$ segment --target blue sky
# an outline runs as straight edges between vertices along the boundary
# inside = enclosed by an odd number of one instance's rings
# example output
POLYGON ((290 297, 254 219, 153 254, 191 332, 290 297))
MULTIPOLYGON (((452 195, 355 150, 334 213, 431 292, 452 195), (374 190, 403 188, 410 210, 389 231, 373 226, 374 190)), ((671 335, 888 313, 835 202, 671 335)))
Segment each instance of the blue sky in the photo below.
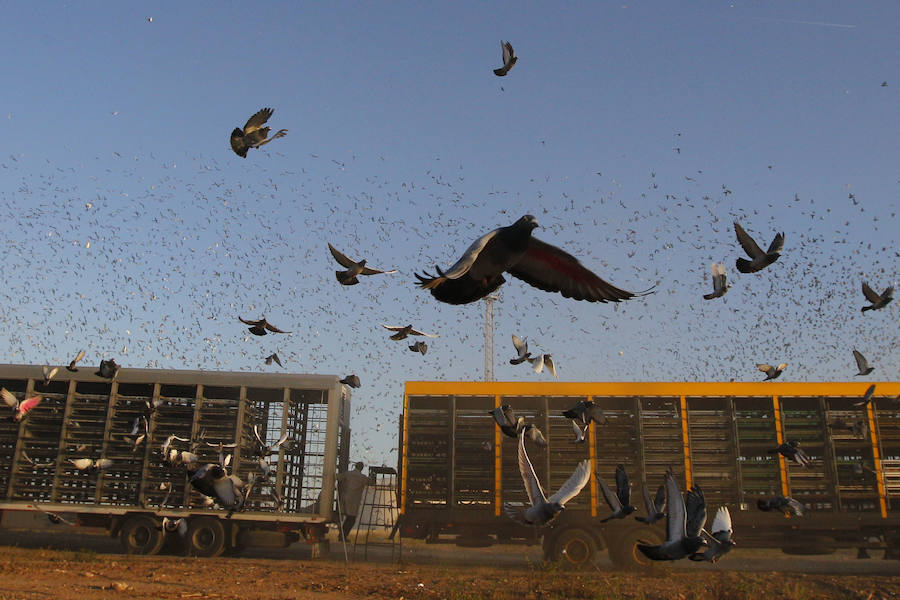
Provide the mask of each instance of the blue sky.
POLYGON ((896 380, 900 366, 895 306, 862 315, 861 280, 881 291, 897 279, 900 125, 896 3, 753 2, 637 3, 334 3, 241 5, 96 3, 20 3, 7 6, 0 30, 12 58, 3 65, 0 233, 7 239, 1 337, 10 363, 63 363, 84 346, 90 363, 109 356, 131 367, 268 370, 261 358, 276 349, 290 372, 359 373, 364 386, 354 394, 354 459, 395 464, 396 426, 405 380, 481 378, 484 305, 442 306, 414 286, 413 272, 451 264, 477 236, 530 212, 544 226, 534 234, 573 253, 602 277, 627 290, 659 285, 657 294, 617 306, 573 302, 509 278, 495 309, 496 378, 503 380, 544 380, 548 375, 510 366, 512 333, 528 337, 533 349, 554 354, 563 380, 756 380, 755 362, 788 362, 785 380, 846 380, 853 377, 852 348, 868 355, 878 380, 896 380), (777 231, 786 233, 785 254, 770 268, 753 276, 736 273, 735 219, 765 247, 777 231), (229 149, 228 133, 265 105, 276 109, 269 125, 290 130, 288 136, 240 158, 229 149), (327 242, 373 266, 401 270, 345 288, 335 282, 327 242), (380 324, 408 324, 438 334, 425 358, 388 339, 380 324), (725 262, 733 288, 724 299, 704 302, 711 260, 725 262), (264 316, 292 335, 249 339, 236 317, 264 316), (507 77, 497 78, 501 38, 512 42, 520 59, 507 77))

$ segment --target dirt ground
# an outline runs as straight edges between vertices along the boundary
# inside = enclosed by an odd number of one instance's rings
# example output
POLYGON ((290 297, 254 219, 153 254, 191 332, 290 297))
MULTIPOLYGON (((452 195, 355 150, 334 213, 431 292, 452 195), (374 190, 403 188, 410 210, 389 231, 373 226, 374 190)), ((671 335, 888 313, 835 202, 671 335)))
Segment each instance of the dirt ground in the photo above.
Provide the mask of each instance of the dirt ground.
POLYGON ((251 549, 246 556, 205 559, 172 556, 134 557, 121 555, 114 540, 89 536, 31 536, 7 532, 0 533, 0 599, 94 600, 99 598, 266 600, 303 598, 330 599, 522 599, 579 598, 676 599, 711 598, 818 599, 857 598, 863 600, 900 599, 900 562, 882 560, 879 552, 870 560, 856 560, 854 552, 844 552, 819 559, 793 557, 761 550, 736 550, 717 565, 696 565, 687 561, 642 572, 620 572, 602 560, 591 571, 569 572, 542 562, 537 548, 503 546, 473 549, 406 541, 396 563, 386 548, 370 548, 365 562, 362 547, 347 549, 352 561, 345 562, 343 548, 333 543, 328 558, 311 560, 309 548, 301 544, 278 550, 251 549))

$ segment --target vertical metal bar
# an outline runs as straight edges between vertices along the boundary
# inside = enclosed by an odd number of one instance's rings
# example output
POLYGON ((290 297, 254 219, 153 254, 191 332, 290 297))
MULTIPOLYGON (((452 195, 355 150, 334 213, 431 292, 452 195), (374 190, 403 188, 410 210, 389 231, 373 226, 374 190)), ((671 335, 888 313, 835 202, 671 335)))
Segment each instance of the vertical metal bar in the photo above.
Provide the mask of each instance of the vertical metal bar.
POLYGON ((685 472, 685 489, 691 488, 693 484, 692 477, 691 448, 687 405, 686 398, 683 394, 680 398, 682 441, 685 472))
POLYGON ((866 406, 867 413, 873 453, 873 459, 876 477, 876 482, 879 499, 880 510, 883 518, 888 518, 884 479, 878 435, 874 397, 866 406))
MULTIPOLYGON (((502 498, 502 439, 500 427, 493 427, 494 435, 494 477, 495 491, 494 512, 497 517, 501 516, 502 498)), ((499 408, 502 397, 498 394, 494 396, 494 409, 499 408)))
POLYGON ((319 504, 319 515, 326 520, 332 519, 335 480, 337 467, 338 446, 338 431, 343 406, 341 384, 335 380, 334 385, 327 390, 327 418, 325 448, 323 460, 323 478, 321 494, 321 500, 319 504))
MULTIPOLYGON (((195 403, 192 421, 189 447, 189 451, 193 451, 193 444, 200 430, 200 424, 199 426, 201 408, 203 397, 203 384, 197 384, 195 394, 195 403)), ((186 507, 190 507, 190 498, 192 487, 186 484, 183 495, 183 502, 182 506, 186 507)))
POLYGON ((455 509, 455 504, 456 496, 455 492, 456 440, 456 395, 450 396, 449 413, 449 442, 450 446, 448 455, 449 461, 448 468, 449 476, 447 496, 448 508, 455 509))
POLYGON ((730 409, 731 419, 731 433, 733 441, 733 463, 735 466, 735 478, 737 489, 738 507, 743 509, 745 498, 742 474, 742 461, 738 460, 742 455, 740 443, 739 429, 737 423, 737 411, 735 405, 735 397, 728 397, 726 400, 730 409))
MULTIPOLYGON (((773 396, 773 403, 776 431, 776 441, 779 446, 784 443, 783 427, 782 416, 779 398, 778 396, 773 396)), ((782 495, 786 497, 790 495, 790 488, 786 465, 784 457, 779 452, 778 456, 780 476, 782 491, 782 495)))
MULTIPOLYGON (((588 426, 589 461, 591 465, 590 484, 590 504, 592 517, 597 517, 597 487, 598 487, 596 475, 596 429, 597 425, 588 426)), ((588 401, 593 402, 593 396, 588 396, 588 401)))
MULTIPOLYGON (((543 418, 542 423, 543 431, 546 432, 548 440, 550 436, 549 417, 549 396, 543 396, 543 418)), ((552 479, 551 460, 551 453, 548 451, 545 452, 546 478, 546 485, 548 488, 551 484, 552 479)))
POLYGON ((823 455, 824 469, 831 481, 831 489, 833 489, 834 494, 833 511, 842 511, 842 497, 840 491, 840 484, 834 442, 832 436, 832 428, 828 426, 828 411, 825 397, 819 396, 819 412, 824 432, 824 448, 823 455))
MULTIPOLYGON (((68 388, 60 435, 56 465, 56 469, 54 475, 51 496, 51 502, 57 502, 61 494, 59 488, 61 472, 66 467, 63 459, 65 452, 68 429, 68 424, 72 411, 72 407, 75 401, 76 380, 70 379, 68 388)), ((33 381, 30 381, 26 390, 26 396, 33 387, 33 381)))
MULTIPOLYGON (((101 450, 101 459, 106 458, 106 454, 110 438, 110 434, 112 427, 112 422, 115 412, 115 403, 117 395, 118 382, 113 380, 110 385, 107 404, 106 419, 102 441, 101 450)), ((103 481, 106 474, 104 469, 97 472, 97 478, 95 488, 95 503, 99 504, 101 502, 103 481)))
POLYGON ((244 425, 246 417, 247 399, 246 386, 240 386, 239 393, 239 399, 237 421, 235 425, 234 441, 236 445, 233 451, 232 461, 235 470, 240 466, 242 458, 243 438, 244 425))
POLYGON ((635 450, 637 457, 637 461, 640 462, 642 475, 645 482, 648 480, 647 475, 644 446, 642 407, 641 398, 636 396, 634 399, 633 419, 636 420, 636 435, 635 437, 637 446, 635 450))
MULTIPOLYGON (((276 491, 280 497, 285 498, 282 493, 285 473, 285 449, 283 444, 279 449, 275 483, 276 491)), ((281 430, 277 438, 286 433, 288 426, 288 419, 291 406, 292 406, 290 388, 284 388, 282 400, 282 417, 281 430)), ((301 489, 304 483, 301 480, 301 489)))
POLYGON ((403 411, 402 420, 402 446, 400 450, 401 456, 401 472, 402 470, 401 483, 400 514, 405 515, 407 496, 408 462, 408 447, 409 443, 408 438, 409 402, 409 397, 404 389, 403 411))

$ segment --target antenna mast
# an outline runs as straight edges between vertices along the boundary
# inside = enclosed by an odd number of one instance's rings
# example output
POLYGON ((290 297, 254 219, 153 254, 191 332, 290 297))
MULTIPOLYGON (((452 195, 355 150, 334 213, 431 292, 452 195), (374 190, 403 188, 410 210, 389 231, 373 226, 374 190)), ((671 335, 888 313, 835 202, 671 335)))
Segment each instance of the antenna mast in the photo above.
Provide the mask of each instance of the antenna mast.
POLYGON ((493 303, 499 297, 495 295, 489 295, 484 298, 485 304, 485 313, 484 350, 485 354, 484 359, 484 381, 494 381, 493 362, 493 303))

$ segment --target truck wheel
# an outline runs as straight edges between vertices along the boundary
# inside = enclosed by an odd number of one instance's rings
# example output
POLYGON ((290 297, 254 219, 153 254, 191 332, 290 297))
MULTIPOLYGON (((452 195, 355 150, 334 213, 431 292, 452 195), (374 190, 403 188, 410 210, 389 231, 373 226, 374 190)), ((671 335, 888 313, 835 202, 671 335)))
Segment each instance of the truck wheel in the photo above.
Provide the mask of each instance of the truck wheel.
POLYGON ((193 556, 208 557, 215 557, 220 555, 224 552, 226 545, 226 539, 224 527, 220 519, 208 516, 202 516, 190 519, 186 542, 189 554, 193 556))
POLYGON ((161 549, 165 540, 165 536, 156 520, 147 515, 139 514, 128 516, 120 528, 119 537, 125 554, 136 554, 153 555, 158 553, 161 549))
POLYGON ((609 557, 615 566, 629 568, 647 568, 654 562, 647 558, 637 547, 639 543, 646 542, 652 545, 659 544, 664 541, 661 534, 657 528, 644 526, 642 527, 630 527, 615 533, 609 544, 609 557))
POLYGON ((566 566, 571 568, 580 569, 593 563, 596 557, 598 546, 597 542, 591 534, 584 529, 570 527, 562 531, 551 540, 551 556, 553 560, 559 560, 566 566))

